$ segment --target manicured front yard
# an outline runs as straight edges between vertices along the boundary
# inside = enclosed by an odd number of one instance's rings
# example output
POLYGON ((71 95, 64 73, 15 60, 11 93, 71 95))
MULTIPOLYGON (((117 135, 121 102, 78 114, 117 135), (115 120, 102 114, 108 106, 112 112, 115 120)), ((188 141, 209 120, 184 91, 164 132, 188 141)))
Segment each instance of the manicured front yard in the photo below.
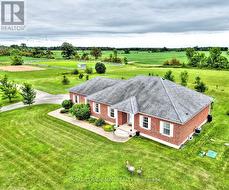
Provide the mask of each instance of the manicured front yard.
POLYGON ((46 114, 59 106, 51 105, 44 105, 21 109, 9 112, 0 113, 0 119, 1 123, 0 132, 0 189, 4 189, 9 188, 14 189, 20 188, 33 189, 142 189, 226 189, 229 185, 228 155, 229 148, 223 145, 224 141, 229 141, 228 132, 229 117, 224 115, 225 105, 220 102, 215 106, 213 115, 216 115, 212 123, 205 125, 203 133, 192 141, 182 150, 175 150, 149 140, 136 137, 124 144, 114 143, 100 136, 51 117, 46 114), (136 175, 132 176, 126 171, 125 164, 126 159, 136 167, 142 166, 144 171, 142 179, 136 175), (206 157, 202 158, 197 155, 199 151, 209 149, 217 151, 218 155, 216 160, 206 157), (214 142, 209 139, 214 139, 214 142))

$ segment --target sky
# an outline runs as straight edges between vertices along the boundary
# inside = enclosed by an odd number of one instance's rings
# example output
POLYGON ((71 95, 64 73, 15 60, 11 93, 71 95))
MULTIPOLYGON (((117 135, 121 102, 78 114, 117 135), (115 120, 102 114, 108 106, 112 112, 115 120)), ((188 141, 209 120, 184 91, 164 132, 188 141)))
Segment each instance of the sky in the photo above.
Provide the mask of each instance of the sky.
POLYGON ((21 31, 0 31, 0 43, 5 45, 25 43, 28 45, 41 46, 57 46, 66 41, 71 43, 76 46, 84 46, 137 47, 179 47, 202 46, 229 46, 229 1, 223 0, 127 0, 35 0, 25 0, 25 30, 21 31))

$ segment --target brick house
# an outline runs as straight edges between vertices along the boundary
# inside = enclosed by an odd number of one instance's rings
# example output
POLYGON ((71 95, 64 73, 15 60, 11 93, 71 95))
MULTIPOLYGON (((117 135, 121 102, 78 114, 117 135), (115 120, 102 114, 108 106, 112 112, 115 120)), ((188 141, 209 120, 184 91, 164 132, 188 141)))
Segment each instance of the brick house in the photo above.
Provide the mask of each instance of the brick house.
POLYGON ((127 130, 133 134, 137 133, 145 137, 169 146, 176 148, 180 148, 194 133, 196 129, 201 127, 207 120, 209 114, 212 101, 212 98, 167 80, 157 77, 152 77, 138 76, 128 80, 118 80, 100 77, 95 78, 70 89, 70 98, 75 103, 89 103, 91 108, 91 117, 102 118, 107 122, 116 125, 116 131, 123 129, 127 130))

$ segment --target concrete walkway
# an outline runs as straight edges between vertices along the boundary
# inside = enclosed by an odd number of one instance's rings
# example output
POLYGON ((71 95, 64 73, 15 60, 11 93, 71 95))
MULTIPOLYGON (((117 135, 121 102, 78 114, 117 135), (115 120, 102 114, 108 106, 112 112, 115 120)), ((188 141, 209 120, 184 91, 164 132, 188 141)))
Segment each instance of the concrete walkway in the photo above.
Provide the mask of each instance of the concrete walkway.
MULTIPOLYGON (((61 104, 63 100, 68 99, 69 99, 69 95, 67 94, 65 94, 53 95, 42 91, 36 90, 37 95, 36 93, 35 103, 32 105, 47 104, 61 104)), ((12 110, 28 106, 29 105, 24 105, 23 102, 20 102, 6 106, 3 106, 0 110, 0 112, 3 112, 12 110)))
POLYGON ((53 111, 47 114, 51 116, 59 119, 74 125, 81 128, 88 130, 106 138, 112 141, 117 142, 123 143, 128 141, 131 138, 122 138, 118 137, 113 133, 115 132, 105 132, 101 127, 97 127, 85 121, 81 121, 76 119, 77 118, 72 117, 67 114, 61 114, 60 111, 62 109, 58 109, 58 110, 53 111))

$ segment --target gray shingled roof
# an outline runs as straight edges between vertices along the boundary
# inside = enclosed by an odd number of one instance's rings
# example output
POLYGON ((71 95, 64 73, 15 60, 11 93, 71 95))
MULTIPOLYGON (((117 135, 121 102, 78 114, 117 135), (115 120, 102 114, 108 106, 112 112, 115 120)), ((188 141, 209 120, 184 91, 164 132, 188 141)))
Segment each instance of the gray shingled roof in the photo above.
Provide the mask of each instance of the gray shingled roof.
POLYGON ((120 111, 126 112, 134 114, 138 113, 138 111, 139 111, 137 102, 136 97, 131 97, 127 99, 112 106, 111 107, 111 108, 118 109, 120 111))
POLYGON ((114 85, 103 90, 95 93, 87 97, 89 100, 93 100, 99 102, 108 104, 122 111, 133 113, 143 113, 165 119, 171 121, 179 123, 185 123, 201 110, 212 102, 212 98, 205 95, 189 89, 177 84, 167 80, 157 77, 151 77, 139 76, 122 82, 118 82, 114 85))
POLYGON ((96 77, 96 78, 89 80, 86 82, 74 87, 70 89, 69 88, 69 92, 77 93, 88 96, 89 95, 90 95, 103 90, 107 88, 108 87, 113 86, 121 81, 121 80, 107 78, 101 77, 96 77))

